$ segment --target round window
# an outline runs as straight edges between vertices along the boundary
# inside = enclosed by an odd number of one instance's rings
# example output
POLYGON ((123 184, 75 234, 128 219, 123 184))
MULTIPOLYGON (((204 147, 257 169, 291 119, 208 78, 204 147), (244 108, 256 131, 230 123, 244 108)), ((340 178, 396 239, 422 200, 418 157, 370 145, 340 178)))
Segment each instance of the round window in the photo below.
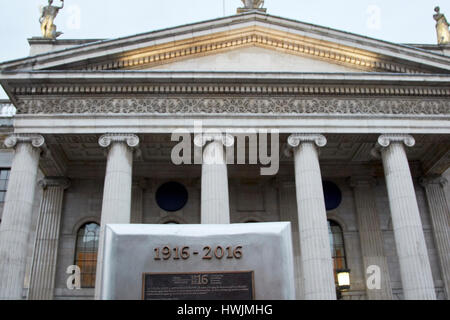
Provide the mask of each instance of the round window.
POLYGON ((177 211, 183 208, 186 204, 188 200, 188 193, 185 187, 181 184, 177 182, 167 182, 162 185, 157 189, 156 194, 156 202, 160 208, 166 211, 172 212, 177 211))
POLYGON ((339 188, 335 183, 328 181, 323 181, 323 189, 325 201, 326 209, 327 211, 335 209, 341 204, 342 198, 342 194, 339 188))

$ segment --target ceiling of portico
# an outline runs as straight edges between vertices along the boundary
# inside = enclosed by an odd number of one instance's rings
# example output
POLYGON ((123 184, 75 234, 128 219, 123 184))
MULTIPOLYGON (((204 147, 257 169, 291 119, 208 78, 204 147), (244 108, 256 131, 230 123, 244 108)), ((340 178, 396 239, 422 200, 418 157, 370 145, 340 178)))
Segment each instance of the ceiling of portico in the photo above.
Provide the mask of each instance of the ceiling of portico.
MULTIPOLYGON (((326 146, 320 149, 320 159, 322 163, 327 164, 334 163, 355 164, 368 163, 378 161, 371 156, 371 151, 376 142, 378 135, 336 135, 326 135, 328 141, 326 146)), ((99 135, 49 135, 45 137, 47 145, 52 152, 67 160, 68 164, 73 164, 101 162, 106 162, 105 149, 98 145, 99 135)), ((445 135, 414 135, 417 144, 412 148, 406 148, 409 161, 420 161, 423 171, 436 172, 445 171, 450 163, 450 137, 445 135)), ((171 141, 171 135, 154 134, 152 135, 140 135, 139 151, 134 161, 162 164, 169 163, 172 149, 178 142, 171 141)), ((281 162, 289 162, 293 159, 286 156, 285 152, 287 135, 281 134, 279 138, 281 162)))

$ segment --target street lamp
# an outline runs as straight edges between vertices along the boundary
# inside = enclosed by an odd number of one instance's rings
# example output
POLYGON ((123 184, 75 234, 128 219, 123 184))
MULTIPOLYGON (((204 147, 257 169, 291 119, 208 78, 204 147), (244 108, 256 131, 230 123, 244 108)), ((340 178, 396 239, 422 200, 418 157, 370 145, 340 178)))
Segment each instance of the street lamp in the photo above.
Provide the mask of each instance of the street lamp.
POLYGON ((336 271, 338 284, 337 285, 337 298, 341 300, 342 294, 342 292, 346 291, 350 289, 350 269, 339 269, 337 270, 336 271))

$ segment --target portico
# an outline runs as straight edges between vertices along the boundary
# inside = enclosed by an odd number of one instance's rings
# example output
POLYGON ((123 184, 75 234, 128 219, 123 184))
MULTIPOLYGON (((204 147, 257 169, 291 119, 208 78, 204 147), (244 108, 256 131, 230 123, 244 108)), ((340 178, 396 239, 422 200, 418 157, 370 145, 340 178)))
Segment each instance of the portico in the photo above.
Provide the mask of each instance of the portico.
MULTIPOLYGON (((25 59, 3 64, 0 80, 13 98, 17 111, 12 134, 5 141, 5 145, 15 150, 0 231, 0 279, 0 297, 10 299, 30 298, 39 299, 92 298, 99 295, 92 286, 76 291, 66 289, 66 268, 90 254, 79 254, 78 232, 85 223, 98 224, 100 237, 107 223, 187 223, 220 224, 255 222, 288 221, 292 223, 297 299, 336 299, 335 270, 343 264, 351 270, 352 288, 343 295, 348 299, 448 299, 448 228, 441 227, 449 213, 442 184, 431 182, 441 178, 448 168, 450 147, 449 57, 407 48, 341 34, 346 40, 341 53, 334 46, 338 31, 330 31, 326 37, 318 38, 319 29, 306 28, 305 24, 253 12, 238 17, 200 23, 188 36, 182 28, 170 31, 180 39, 172 43, 153 43, 159 34, 141 35, 134 39, 100 42, 35 57, 33 69, 23 71, 31 62, 25 59), (278 135, 279 169, 275 175, 261 175, 261 164, 238 164, 238 136, 248 134, 249 130, 278 135), (180 129, 191 136, 192 160, 196 151, 203 162, 174 165, 170 152, 179 141, 171 139, 172 132, 180 129), (232 61, 225 69, 222 58, 232 60, 239 52, 260 57, 251 68, 259 68, 267 55, 276 62, 267 70, 227 70, 236 66, 232 61), (180 205, 175 208, 164 207, 165 195, 158 192, 168 182, 177 183, 181 189, 180 205), (367 268, 374 265, 381 268, 381 288, 373 290, 367 287, 367 268), (330 220, 341 229, 343 243, 330 242, 330 220), (324 181, 332 183, 339 191, 328 193, 322 188, 324 181), (206 25, 214 29, 212 39, 201 34, 206 25), (234 149, 233 163, 227 163, 226 149, 234 149), (32 253, 26 244, 30 237, 37 240, 32 253), (216 58, 215 71, 202 70, 216 58), (38 169, 45 178, 39 187, 36 183, 38 169), (293 73, 285 70, 291 63, 300 69, 293 73), (195 132, 195 125, 200 122, 206 133, 195 132), (41 198, 34 200, 37 188, 44 188, 41 198), (193 38, 201 44, 193 51, 190 42, 193 38), (279 23, 285 26, 289 37, 281 34, 279 23), (127 52, 127 58, 119 58, 118 49, 127 52), (33 214, 38 214, 37 225, 31 223, 33 214), (36 200, 40 203, 38 212, 32 210, 36 200), (298 35, 309 29, 306 39, 298 35)), ((102 243, 100 239, 95 260, 97 288, 102 274, 102 243)), ((259 154, 260 143, 255 151, 245 144, 245 159, 255 152, 259 154)))

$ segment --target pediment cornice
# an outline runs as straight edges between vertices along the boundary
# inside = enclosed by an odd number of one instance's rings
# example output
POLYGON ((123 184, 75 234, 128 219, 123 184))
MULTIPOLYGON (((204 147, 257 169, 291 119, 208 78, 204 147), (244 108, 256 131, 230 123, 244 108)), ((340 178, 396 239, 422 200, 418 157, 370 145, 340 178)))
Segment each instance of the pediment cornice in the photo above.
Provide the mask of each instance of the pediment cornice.
MULTIPOLYGON (((135 70, 144 69, 202 56, 211 55, 240 48, 254 46, 278 51, 299 56, 316 59, 348 67, 353 69, 373 72, 414 73, 432 73, 438 70, 433 67, 419 66, 407 61, 402 61, 393 57, 379 55, 369 51, 328 41, 315 39, 307 36, 300 36, 260 26, 253 26, 229 31, 156 45, 137 50, 131 50, 118 56, 94 59, 65 65, 62 69, 71 70, 98 71, 105 70, 135 70)), ((61 69, 60 65, 54 68, 61 69)))
POLYGON ((116 70, 131 70, 142 69, 200 56, 209 55, 248 46, 262 47, 304 57, 323 60, 332 63, 346 66, 358 70, 374 72, 407 73, 450 73, 450 57, 436 54, 416 48, 391 43, 291 20, 258 13, 252 13, 213 20, 129 37, 91 43, 68 49, 0 64, 0 70, 93 70, 101 71, 116 70))

